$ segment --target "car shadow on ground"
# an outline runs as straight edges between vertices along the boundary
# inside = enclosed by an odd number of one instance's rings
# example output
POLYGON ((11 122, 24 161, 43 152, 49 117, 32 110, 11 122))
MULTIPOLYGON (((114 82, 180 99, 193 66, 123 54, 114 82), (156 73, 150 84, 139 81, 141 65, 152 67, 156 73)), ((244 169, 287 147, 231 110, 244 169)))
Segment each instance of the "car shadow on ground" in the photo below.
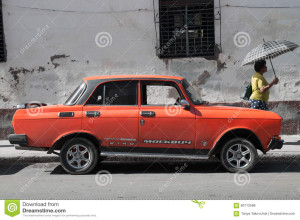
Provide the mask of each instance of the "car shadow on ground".
MULTIPOLYGON (((116 174, 156 174, 160 173, 162 174, 183 173, 197 173, 201 174, 208 173, 229 173, 222 165, 219 161, 205 162, 162 162, 158 161, 150 162, 111 162, 113 161, 106 162, 104 161, 98 165, 90 175, 98 174, 98 172, 116 174)), ((300 165, 299 160, 295 161, 286 161, 282 162, 274 161, 260 161, 250 173, 270 173, 293 172, 300 172, 300 165)), ((63 166, 59 165, 53 169, 53 170, 50 174, 56 175, 69 174, 61 167, 63 166)))
POLYGON ((19 162, 14 162, 16 163, 0 163, 0 176, 5 175, 12 175, 17 173, 24 169, 30 165, 32 164, 27 164, 19 162))

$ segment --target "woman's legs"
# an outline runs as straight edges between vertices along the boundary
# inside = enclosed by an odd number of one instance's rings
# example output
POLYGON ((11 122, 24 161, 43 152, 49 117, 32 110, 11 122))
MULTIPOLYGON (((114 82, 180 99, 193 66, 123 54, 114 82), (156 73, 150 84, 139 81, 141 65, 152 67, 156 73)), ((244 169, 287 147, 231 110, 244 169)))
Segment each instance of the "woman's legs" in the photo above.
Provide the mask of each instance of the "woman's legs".
POLYGON ((260 100, 255 100, 251 99, 249 100, 250 102, 251 108, 254 109, 268 110, 267 111, 269 110, 267 103, 260 100))

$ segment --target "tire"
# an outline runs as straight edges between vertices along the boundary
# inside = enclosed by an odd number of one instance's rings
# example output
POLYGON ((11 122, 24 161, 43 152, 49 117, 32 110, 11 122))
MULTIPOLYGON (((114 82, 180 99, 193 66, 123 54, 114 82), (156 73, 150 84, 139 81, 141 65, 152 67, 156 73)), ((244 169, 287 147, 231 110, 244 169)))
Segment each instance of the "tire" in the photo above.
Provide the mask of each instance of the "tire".
POLYGON ((234 138, 226 143, 222 149, 221 154, 221 161, 224 167, 230 172, 248 172, 255 166, 258 161, 258 157, 257 150, 253 144, 249 141, 247 139, 241 138, 234 138))
POLYGON ((73 138, 75 139, 68 140, 62 147, 60 153, 60 158, 61 164, 65 171, 66 171, 71 174, 77 174, 77 175, 90 173, 95 167, 98 163, 100 158, 100 154, 99 151, 93 143, 88 140, 84 138, 73 138))

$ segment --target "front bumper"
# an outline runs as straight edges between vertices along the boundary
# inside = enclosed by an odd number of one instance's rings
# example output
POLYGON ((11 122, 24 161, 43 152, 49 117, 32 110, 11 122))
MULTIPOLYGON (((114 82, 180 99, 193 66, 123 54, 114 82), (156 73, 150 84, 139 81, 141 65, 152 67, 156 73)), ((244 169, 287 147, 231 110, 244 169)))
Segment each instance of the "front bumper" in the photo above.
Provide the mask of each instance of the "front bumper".
POLYGON ((27 140, 27 136, 24 134, 10 134, 8 137, 9 142, 12 144, 26 145, 28 144, 27 140))
POLYGON ((285 140, 277 140, 279 139, 272 138, 268 146, 268 149, 273 149, 271 150, 277 149, 281 149, 283 145, 284 141, 285 140))

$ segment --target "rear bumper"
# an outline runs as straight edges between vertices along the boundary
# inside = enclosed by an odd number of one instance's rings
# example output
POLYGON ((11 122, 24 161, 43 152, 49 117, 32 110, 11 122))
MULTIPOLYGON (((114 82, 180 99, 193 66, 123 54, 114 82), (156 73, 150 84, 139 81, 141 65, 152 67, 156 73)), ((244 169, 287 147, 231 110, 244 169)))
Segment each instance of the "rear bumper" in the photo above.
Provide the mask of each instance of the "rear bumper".
POLYGON ((283 145, 284 141, 285 140, 277 140, 279 139, 272 138, 268 146, 268 149, 273 149, 271 150, 277 149, 281 149, 283 145))
POLYGON ((27 136, 24 134, 10 134, 8 137, 9 142, 12 144, 26 145, 28 144, 27 140, 27 136))

